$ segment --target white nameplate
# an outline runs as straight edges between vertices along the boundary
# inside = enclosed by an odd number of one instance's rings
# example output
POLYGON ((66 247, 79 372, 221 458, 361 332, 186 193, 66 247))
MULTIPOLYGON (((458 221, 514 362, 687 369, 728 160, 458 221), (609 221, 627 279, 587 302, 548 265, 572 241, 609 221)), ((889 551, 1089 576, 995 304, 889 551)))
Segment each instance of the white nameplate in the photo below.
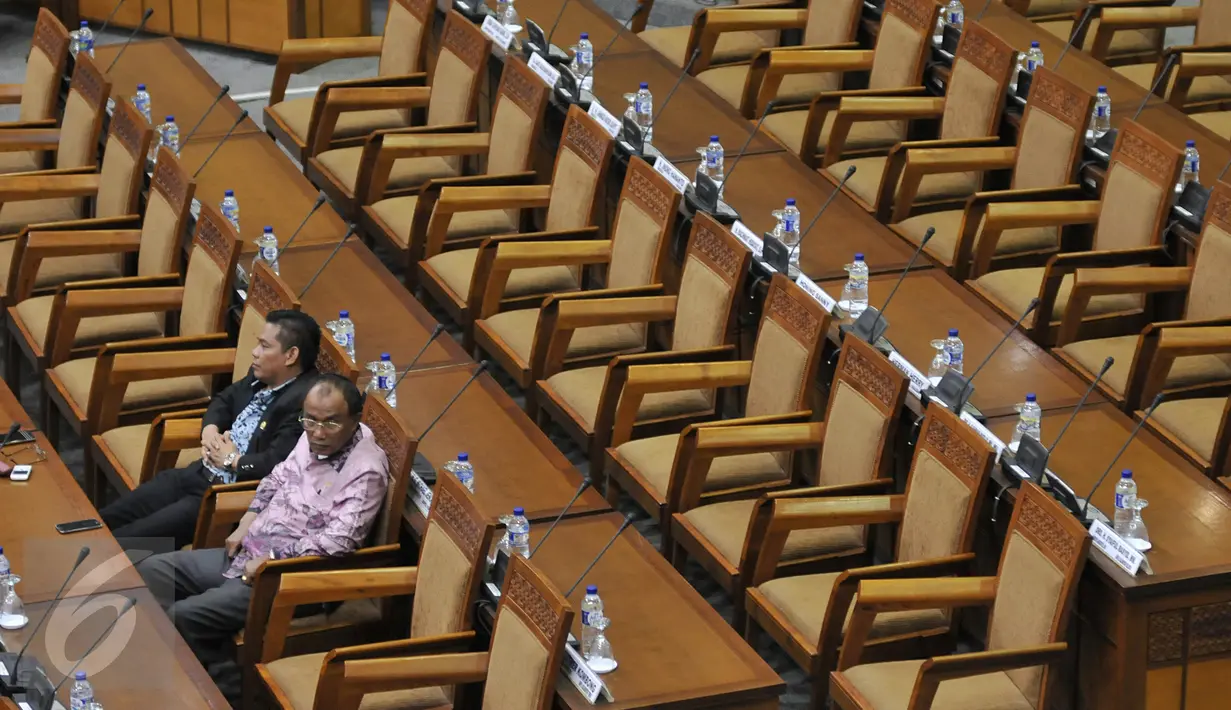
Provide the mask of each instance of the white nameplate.
POLYGON ((1110 558, 1119 567, 1132 576, 1136 575, 1145 558, 1143 553, 1138 551, 1128 542, 1107 525, 1100 520, 1095 520, 1091 526, 1089 532, 1095 546, 1110 558))
POLYGON ((0 663, 0 676, 8 677, 10 675, 8 670, 6 666, 2 663, 0 663))
POLYGON ((528 63, 529 67, 550 87, 554 88, 560 77, 560 72, 556 69, 545 59, 539 54, 535 53, 531 57, 528 63))
POLYGON ((967 424, 978 435, 996 451, 998 456, 1002 453, 1005 448, 1005 443, 984 426, 977 421, 969 412, 963 411, 960 416, 961 420, 967 424))
POLYGON ((566 654, 562 661, 561 669, 569 680, 590 704, 595 704, 600 696, 611 702, 615 702, 606 686, 598 675, 588 667, 579 653, 570 645, 565 645, 566 654))
POLYGON ((756 257, 763 258, 764 240, 740 221, 737 220, 732 226, 731 230, 732 234, 748 248, 756 257))
POLYGON ((689 179, 663 156, 659 156, 654 165, 655 171, 669 181, 676 190, 681 194, 685 193, 690 184, 689 179))
POLYGON ((492 15, 487 15, 482 22, 481 29, 482 33, 490 39, 503 50, 507 50, 513 39, 513 33, 492 15))
POLYGON ((908 377, 910 394, 917 397, 930 385, 929 380, 903 356, 898 351, 892 351, 889 356, 889 360, 892 365, 901 372, 908 377))
POLYGON ((194 198, 190 205, 190 213, 194 220, 199 219, 202 207, 200 201, 194 198))
POLYGON ((433 498, 433 494, 431 490, 417 474, 412 471, 410 475, 410 483, 412 489, 410 493, 411 501, 424 517, 428 517, 433 498))
POLYGON ((832 313, 837 306, 837 301, 828 294, 817 284, 805 274, 801 272, 796 281, 796 285, 820 304, 823 308, 832 313))
POLYGON ((588 115, 601 125, 609 135, 613 138, 617 137, 621 131, 622 125, 620 119, 614 115, 604 107, 596 99, 592 101, 588 110, 588 115))
POLYGON ((109 116, 113 115, 116 105, 116 101, 112 98, 108 98, 106 105, 106 112, 109 116))

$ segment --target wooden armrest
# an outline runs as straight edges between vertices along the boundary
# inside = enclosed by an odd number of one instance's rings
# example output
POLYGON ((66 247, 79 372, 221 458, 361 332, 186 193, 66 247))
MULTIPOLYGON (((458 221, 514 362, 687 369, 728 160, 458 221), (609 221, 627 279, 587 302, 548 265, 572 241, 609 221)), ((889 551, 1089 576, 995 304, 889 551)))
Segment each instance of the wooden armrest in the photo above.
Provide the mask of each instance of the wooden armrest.
POLYGON ((390 568, 337 570, 283 574, 273 604, 273 609, 291 609, 301 605, 360 599, 375 599, 413 594, 416 590, 418 567, 391 567, 390 568))
POLYGON ((1099 35, 1105 30, 1151 29, 1195 25, 1200 18, 1200 6, 1184 7, 1148 6, 1146 7, 1103 7, 1100 16, 1099 35))
POLYGON ((1192 267, 1155 267, 1129 266, 1108 268, 1081 268, 1074 271, 1073 285, 1057 339, 1057 348, 1076 340, 1091 297, 1116 294, 1143 294, 1184 291, 1191 285, 1192 267))
POLYGON ((986 206, 983 219, 982 235, 974 249, 973 279, 989 271, 999 240, 1005 230, 1035 227, 1060 227, 1079 224, 1092 224, 1097 222, 1101 213, 1102 203, 1096 199, 1083 201, 1043 202, 994 202, 986 206))
POLYGON ((486 153, 490 148, 490 133, 440 134, 387 134, 382 140, 379 150, 381 158, 395 159, 434 156, 469 155, 486 153))
MULTIPOLYGON (((589 238, 570 241, 533 241, 521 239, 500 240, 489 268, 484 275, 476 273, 483 282, 474 286, 481 288, 478 319, 487 319, 498 312, 511 274, 515 269, 556 266, 580 266, 610 263, 612 241, 589 238)), ((597 229, 586 236, 597 235, 597 229)), ((515 235, 520 238, 535 235, 515 235)))
POLYGON ((574 330, 583 327, 632 323, 645 323, 671 319, 675 313, 677 297, 672 295, 603 299, 573 299, 563 300, 558 304, 557 333, 574 330))
POLYGON ((56 150, 59 142, 60 132, 59 128, 50 128, 46 129, 17 129, 0 131, 0 152, 31 151, 49 151, 56 150))
MULTIPOLYGON (((487 652, 449 654, 345 661, 342 679, 339 685, 339 697, 361 696, 369 692, 384 692, 425 687, 478 683, 486 680, 489 657, 487 652)), ((335 706, 327 702, 326 707, 335 706)))
POLYGON ((785 532, 794 530, 876 524, 900 521, 904 515, 906 499, 904 495, 883 495, 879 496, 844 497, 798 497, 777 499, 773 502, 771 514, 770 532, 785 532))
POLYGON ((860 583, 856 601, 856 611, 900 611, 949 608, 991 604, 995 599, 998 577, 963 577, 959 578, 942 578, 867 580, 860 583))
POLYGON ((357 645, 333 649, 329 662, 340 663, 351 660, 431 655, 472 651, 476 645, 477 635, 473 630, 468 630, 441 635, 357 645))
MULTIPOLYGON (((725 361, 721 362, 634 365, 627 368, 624 382, 615 411, 611 442, 611 446, 618 446, 630 439, 636 421, 637 413, 645 396, 652 393, 698 389, 706 390, 727 387, 746 386, 750 380, 752 361, 725 361)), ((715 439, 728 439, 737 437, 745 428, 723 428, 715 428, 715 439)), ((699 432, 698 441, 705 435, 699 432)))
MULTIPOLYGON (((95 254, 138 252, 141 244, 141 230, 109 230, 43 231, 40 226, 39 231, 28 231, 24 236, 24 244, 20 242, 14 250, 17 263, 11 266, 11 295, 18 301, 28 299, 35 289, 39 270, 44 259, 56 257, 85 256, 95 254)), ((160 276, 156 283, 165 284, 164 277, 160 276)), ((146 279, 140 285, 151 285, 146 279)))
POLYGON ((975 553, 967 552, 944 557, 891 563, 850 569, 843 572, 843 578, 851 581, 854 589, 859 581, 874 579, 889 579, 920 578, 924 574, 937 577, 959 574, 968 571, 975 558, 975 553))
POLYGON ((0 84, 0 105, 13 104, 20 104, 22 95, 23 84, 0 84))
POLYGON ((841 50, 835 49, 805 50, 795 48, 782 48, 771 51, 766 73, 784 75, 791 74, 845 71, 865 71, 871 68, 874 55, 874 50, 846 49, 841 50))
POLYGON ((1231 327, 1211 327, 1163 328, 1158 335, 1157 352, 1159 356, 1178 357, 1205 354, 1219 354, 1231 351, 1231 327))
POLYGON ((177 286, 113 289, 72 288, 71 284, 63 287, 56 294, 52 304, 50 322, 52 326, 47 335, 44 350, 56 365, 69 359, 81 320, 90 317, 123 315, 139 313, 163 313, 182 308, 185 287, 177 286))
POLYGON ((909 216, 923 178, 928 175, 948 173, 1011 169, 1016 163, 1019 154, 1015 146, 956 147, 950 148, 910 148, 903 144, 893 152, 905 152, 904 159, 895 155, 891 160, 895 168, 901 163, 901 168, 891 215, 887 218, 890 224, 901 222, 909 216))
POLYGON ((1177 69, 1177 77, 1215 76, 1231 74, 1231 52, 1181 52, 1177 69))
POLYGON ((740 7, 729 7, 711 8, 707 10, 703 33, 717 35, 728 32, 743 31, 785 29, 801 29, 807 24, 807 8, 786 8, 740 7))
POLYGON ((94 172, 82 174, 51 174, 44 172, 5 176, 0 176, 0 203, 15 201, 48 199, 52 198, 89 196, 97 193, 100 185, 100 174, 94 172))
POLYGON ((949 655, 931 658, 919 669, 913 697, 934 697, 941 681, 1058 663, 1063 660, 1067 652, 1067 644, 1062 641, 1038 646, 949 655))
POLYGON ((197 446, 201 441, 201 431, 204 421, 198 417, 181 419, 164 419, 162 427, 162 437, 159 447, 160 451, 179 451, 197 446))
POLYGON ((427 105, 431 96, 431 86, 400 86, 398 87, 357 87, 335 88, 326 93, 325 110, 341 113, 358 111, 382 109, 400 109, 427 105))
POLYGON ((278 62, 322 62, 336 59, 377 56, 381 53, 383 40, 382 36, 362 36, 358 37, 338 37, 289 39, 283 40, 278 56, 278 62))
POLYGON ((944 97, 859 96, 858 96, 849 96, 843 98, 839 104, 839 114, 858 120, 880 120, 907 119, 940 116, 944 110, 944 97))
POLYGON ((436 203, 436 214, 450 214, 458 212, 500 209, 533 208, 546 207, 550 199, 551 185, 528 185, 522 186, 477 187, 447 187, 442 189, 436 203))
POLYGON ((1147 265, 1164 266, 1167 255, 1164 248, 1160 246, 1150 246, 1117 250, 1087 251, 1055 254, 1050 259, 1048 265, 1049 271, 1059 274, 1073 273, 1080 268, 1103 268, 1147 265))

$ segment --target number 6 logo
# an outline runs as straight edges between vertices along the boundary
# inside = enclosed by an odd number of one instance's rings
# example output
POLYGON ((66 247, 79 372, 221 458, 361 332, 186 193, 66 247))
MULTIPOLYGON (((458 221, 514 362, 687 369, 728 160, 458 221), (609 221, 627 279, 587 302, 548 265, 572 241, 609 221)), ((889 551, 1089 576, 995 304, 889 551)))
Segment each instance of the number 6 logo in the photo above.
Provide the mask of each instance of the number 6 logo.
MULTIPOLYGON (((77 661, 68 659, 66 652, 67 638, 92 614, 110 606, 117 614, 128 602, 128 598, 113 593, 96 596, 89 596, 106 581, 130 566, 127 556, 121 553, 95 568, 70 589, 47 621, 44 641, 46 654, 44 660, 63 675, 67 675, 77 661)), ((136 617, 133 612, 119 619, 116 625, 82 665, 92 674, 101 672, 118 659, 131 638, 135 629, 136 617)))

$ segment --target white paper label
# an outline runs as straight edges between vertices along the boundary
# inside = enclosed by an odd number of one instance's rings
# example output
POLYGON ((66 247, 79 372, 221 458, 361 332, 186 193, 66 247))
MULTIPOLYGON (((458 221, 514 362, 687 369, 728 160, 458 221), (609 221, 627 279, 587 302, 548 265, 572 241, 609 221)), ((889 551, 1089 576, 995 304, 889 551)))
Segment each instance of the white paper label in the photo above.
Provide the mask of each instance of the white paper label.
POLYGON ((1089 532, 1095 546, 1106 555, 1118 566, 1130 575, 1135 576, 1144 561, 1144 554, 1138 551, 1111 528, 1100 520, 1095 520, 1091 526, 1089 532))
POLYGON ((655 171, 668 180, 677 191, 682 194, 685 193, 690 184, 689 179, 663 156, 659 156, 654 165, 655 171))
POLYGON ((529 67, 550 87, 554 88, 560 77, 559 71, 550 65, 551 64, 538 53, 532 55, 528 63, 529 67))
POLYGON ((481 29, 482 33, 490 39, 502 49, 507 50, 513 39, 513 33, 492 15, 487 15, 482 22, 481 29))
POLYGON ((889 360, 892 365, 909 378, 909 390, 911 394, 917 397, 928 387, 930 383, 928 379, 903 356, 898 351, 892 351, 889 356, 889 360))
POLYGON ((418 475, 412 471, 410 475, 411 492, 410 493, 411 501, 424 517, 428 517, 433 498, 433 494, 431 490, 418 475))
POLYGON ((805 274, 800 273, 795 283, 807 294, 821 304, 823 308, 832 313, 838 304, 836 300, 830 296, 817 284, 805 274))
POLYGON ((194 220, 199 219, 201 211, 201 205, 200 201, 194 198, 190 205, 190 213, 194 220))
POLYGON ((106 112, 109 116, 113 114, 116 106, 116 101, 112 98, 108 98, 106 106, 106 112))
POLYGON ((590 704, 595 704, 600 696, 611 702, 615 701, 598 675, 587 666, 579 653, 570 645, 565 645, 566 654, 562 661, 561 670, 574 686, 590 704))
POLYGON ((621 130, 622 126, 620 119, 602 106, 597 100, 593 100, 588 110, 588 115, 601 125, 612 138, 618 136, 621 130))
POLYGON ((757 258, 762 258, 764 246, 763 239, 740 221, 736 221, 733 225, 731 230, 733 235, 747 247, 757 258))
POLYGON ((1005 448, 1005 444, 994 434, 984 426, 977 421, 969 412, 963 411, 960 417, 962 421, 966 423, 978 435, 996 451, 998 455, 1002 453, 1005 448))
POLYGON ((6 666, 2 663, 0 663, 0 676, 9 677, 9 672, 6 666))

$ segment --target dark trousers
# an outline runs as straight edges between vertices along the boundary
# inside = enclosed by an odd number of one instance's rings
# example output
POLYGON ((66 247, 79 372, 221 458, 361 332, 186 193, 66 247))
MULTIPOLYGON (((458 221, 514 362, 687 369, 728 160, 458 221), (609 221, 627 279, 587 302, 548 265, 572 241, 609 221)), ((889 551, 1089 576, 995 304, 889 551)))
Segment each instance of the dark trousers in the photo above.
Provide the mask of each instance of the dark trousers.
POLYGON ((152 593, 166 611, 189 647, 209 673, 221 692, 236 709, 240 706, 242 691, 242 677, 233 640, 234 634, 245 627, 252 589, 238 578, 226 578, 223 574, 230 565, 230 560, 222 548, 178 551, 146 557, 136 567, 152 593))
POLYGON ((173 540, 174 549, 179 549, 192 542, 201 501, 211 484, 209 471, 198 460, 184 468, 160 472, 149 481, 137 487, 100 511, 102 520, 127 550, 126 539, 141 538, 148 540, 159 538, 173 540))

